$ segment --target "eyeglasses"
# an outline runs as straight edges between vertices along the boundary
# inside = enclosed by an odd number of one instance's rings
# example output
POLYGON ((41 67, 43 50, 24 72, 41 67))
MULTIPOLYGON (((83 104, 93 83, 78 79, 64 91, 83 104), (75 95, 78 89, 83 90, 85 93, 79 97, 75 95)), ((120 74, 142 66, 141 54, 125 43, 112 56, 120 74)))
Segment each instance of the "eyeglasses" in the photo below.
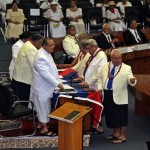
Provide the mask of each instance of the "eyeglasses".
POLYGON ((55 44, 52 44, 48 45, 48 44, 45 46, 54 47, 55 47, 55 44))
POLYGON ((89 48, 86 47, 86 50, 89 51, 94 47, 92 46, 89 48))

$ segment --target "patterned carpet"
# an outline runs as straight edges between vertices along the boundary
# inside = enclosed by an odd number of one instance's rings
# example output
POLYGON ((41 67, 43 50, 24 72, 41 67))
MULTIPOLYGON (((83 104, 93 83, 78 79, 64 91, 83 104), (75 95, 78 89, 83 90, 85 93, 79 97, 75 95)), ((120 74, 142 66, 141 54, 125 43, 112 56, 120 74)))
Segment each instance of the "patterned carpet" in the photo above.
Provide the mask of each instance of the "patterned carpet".
MULTIPOLYGON (((25 149, 28 148, 35 148, 37 149, 35 150, 40 150, 36 148, 41 148, 41 149, 46 148, 50 148, 48 149, 55 147, 57 147, 58 143, 58 136, 53 137, 39 136, 35 136, 33 137, 28 137, 18 138, 20 137, 12 138, 0 138, 0 149, 8 149, 10 148, 12 150, 12 148, 17 148, 17 150, 20 148, 20 149, 25 148, 25 149)), ((90 139, 90 135, 84 135, 83 140, 83 146, 89 146, 90 139)))

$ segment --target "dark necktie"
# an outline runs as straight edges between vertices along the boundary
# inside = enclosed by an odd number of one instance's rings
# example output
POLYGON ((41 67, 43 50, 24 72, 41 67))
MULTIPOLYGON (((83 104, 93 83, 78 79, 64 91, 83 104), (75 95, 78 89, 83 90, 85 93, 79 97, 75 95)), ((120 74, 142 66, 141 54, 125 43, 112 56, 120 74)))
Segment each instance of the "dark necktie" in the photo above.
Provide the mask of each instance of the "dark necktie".
POLYGON ((108 34, 107 36, 108 42, 111 43, 111 40, 108 34))
POLYGON ((108 90, 112 89, 112 85, 115 72, 115 67, 117 66, 114 66, 111 71, 110 76, 109 74, 109 79, 107 84, 107 88, 108 90))
POLYGON ((135 29, 134 31, 135 35, 138 42, 139 43, 142 41, 140 40, 136 31, 135 29))
POLYGON ((87 70, 90 63, 93 59, 95 57, 91 56, 90 56, 88 61, 87 62, 85 69, 83 73, 83 76, 85 76, 87 70))

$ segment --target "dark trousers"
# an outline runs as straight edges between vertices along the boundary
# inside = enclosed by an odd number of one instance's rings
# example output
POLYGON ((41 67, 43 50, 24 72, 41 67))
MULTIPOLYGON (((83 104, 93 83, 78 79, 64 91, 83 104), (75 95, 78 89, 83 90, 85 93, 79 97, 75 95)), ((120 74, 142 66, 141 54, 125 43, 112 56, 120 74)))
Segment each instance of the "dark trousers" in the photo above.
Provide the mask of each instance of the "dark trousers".
POLYGON ((13 91, 14 89, 14 93, 18 96, 20 100, 29 100, 30 92, 30 85, 25 83, 19 82, 13 79, 12 80, 12 86, 11 84, 13 91))

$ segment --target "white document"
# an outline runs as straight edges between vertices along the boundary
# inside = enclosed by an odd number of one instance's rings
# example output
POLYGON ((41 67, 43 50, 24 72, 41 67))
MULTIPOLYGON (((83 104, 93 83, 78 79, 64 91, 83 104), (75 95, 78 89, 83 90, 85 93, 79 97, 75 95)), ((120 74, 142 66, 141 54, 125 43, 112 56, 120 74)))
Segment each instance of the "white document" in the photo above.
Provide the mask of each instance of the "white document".
MULTIPOLYGON (((65 94, 66 93, 77 93, 77 90, 76 89, 72 87, 67 84, 63 84, 65 91, 64 92, 60 92, 60 93, 64 94, 63 93, 65 94)), ((54 91, 54 92, 58 91, 59 93, 59 89, 58 86, 54 91)))
POLYGON ((30 9, 30 16, 40 16, 40 9, 30 9))

